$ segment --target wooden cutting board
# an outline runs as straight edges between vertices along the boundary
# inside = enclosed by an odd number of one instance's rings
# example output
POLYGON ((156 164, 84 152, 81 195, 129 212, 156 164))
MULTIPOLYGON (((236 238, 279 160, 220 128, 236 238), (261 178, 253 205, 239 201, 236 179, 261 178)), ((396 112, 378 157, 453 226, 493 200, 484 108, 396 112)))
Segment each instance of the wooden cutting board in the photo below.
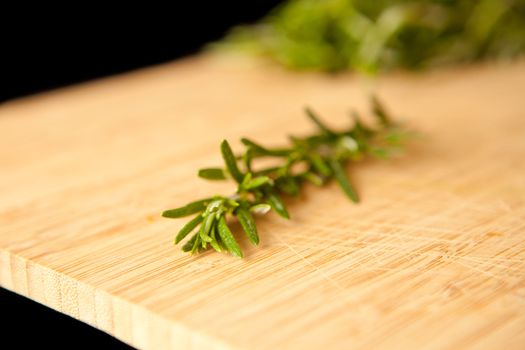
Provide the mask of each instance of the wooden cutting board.
POLYGON ((297 349, 443 349, 448 348, 517 349, 525 347, 525 62, 454 69, 422 74, 394 74, 372 81, 352 75, 297 74, 233 58, 203 56, 0 105, 0 285, 92 325, 136 347, 154 349, 292 348, 297 349), (376 90, 390 110, 425 137, 412 143, 403 157, 387 161, 365 161, 349 169, 363 202, 352 205, 334 184, 323 189, 307 187, 302 197, 288 201, 292 219, 286 222, 273 214, 259 220, 262 243, 254 248, 238 235, 247 257, 243 260, 210 252, 191 258, 172 245, 173 236, 185 221, 162 219, 159 212, 210 194, 232 192, 232 183, 209 183, 195 177, 197 168, 221 164, 219 142, 226 136, 238 150, 238 139, 244 135, 269 145, 286 142, 286 134, 304 134, 314 130, 301 111, 306 104, 314 107, 333 127, 346 127, 350 108, 368 112, 367 94, 376 90))

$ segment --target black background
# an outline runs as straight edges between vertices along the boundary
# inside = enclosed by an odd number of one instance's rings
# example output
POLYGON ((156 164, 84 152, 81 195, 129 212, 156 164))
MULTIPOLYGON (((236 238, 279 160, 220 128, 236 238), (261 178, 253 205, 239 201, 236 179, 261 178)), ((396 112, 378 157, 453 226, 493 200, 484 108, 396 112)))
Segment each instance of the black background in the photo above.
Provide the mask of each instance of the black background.
POLYGON ((235 24, 252 22, 264 15, 280 1, 273 0, 257 1, 252 0, 243 2, 213 1, 171 2, 165 6, 143 2, 135 7, 128 2, 120 8, 110 8, 106 5, 95 5, 91 2, 72 2, 68 5, 53 5, 48 2, 38 5, 30 3, 19 5, 12 9, 0 8, 0 101, 99 77, 122 72, 136 68, 159 63, 197 52, 203 44, 221 38, 228 29, 235 24))
MULTIPOLYGON (((163 6, 144 1, 133 9, 130 1, 119 7, 109 8, 107 4, 72 2, 67 5, 54 5, 49 2, 31 3, 17 2, 17 6, 9 8, 4 4, 0 6, 0 102, 59 87, 168 61, 197 52, 206 43, 219 39, 233 25, 252 22, 263 16, 280 1, 260 1, 250 0, 242 2, 214 1, 173 2, 163 6)), ((36 345, 42 348, 126 348, 127 346, 102 332, 41 305, 0 288, 0 311, 2 344, 14 343, 18 349, 36 345)))

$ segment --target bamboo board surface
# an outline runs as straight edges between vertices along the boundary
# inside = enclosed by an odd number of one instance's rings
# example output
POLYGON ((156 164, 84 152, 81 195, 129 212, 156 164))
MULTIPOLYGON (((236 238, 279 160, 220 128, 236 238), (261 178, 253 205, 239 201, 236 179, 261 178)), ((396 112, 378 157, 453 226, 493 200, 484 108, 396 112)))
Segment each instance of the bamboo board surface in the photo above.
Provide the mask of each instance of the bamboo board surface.
POLYGON ((94 326, 138 348, 209 349, 249 348, 420 349, 470 348, 485 349, 524 349, 525 333, 525 64, 489 65, 414 75, 394 74, 372 82, 353 76, 300 75, 231 59, 196 57, 182 61, 0 105, 0 285, 94 326), (349 107, 368 112, 367 93, 373 87, 392 112, 424 135, 424 140, 412 143, 404 157, 387 161, 365 161, 348 169, 363 201, 352 205, 334 184, 323 189, 307 187, 302 197, 288 202, 292 220, 287 222, 273 215, 258 220, 262 244, 253 248, 239 235, 246 257, 243 261, 211 252, 192 258, 172 246, 173 236, 185 221, 160 218, 161 211, 213 193, 232 192, 232 183, 209 183, 196 177, 197 168, 222 164, 218 144, 226 136, 238 150, 238 139, 244 135, 269 145, 286 142, 286 134, 303 134, 314 130, 300 110, 308 103, 332 126, 347 126, 349 107))

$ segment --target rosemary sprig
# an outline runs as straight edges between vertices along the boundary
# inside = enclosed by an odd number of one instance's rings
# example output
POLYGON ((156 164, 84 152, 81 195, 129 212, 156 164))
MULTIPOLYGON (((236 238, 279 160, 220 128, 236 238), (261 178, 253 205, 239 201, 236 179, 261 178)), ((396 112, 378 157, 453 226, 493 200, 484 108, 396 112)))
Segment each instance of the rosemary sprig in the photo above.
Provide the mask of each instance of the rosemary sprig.
POLYGON ((266 57, 288 68, 299 70, 339 71, 350 70, 372 74, 395 69, 422 69, 449 64, 461 64, 490 59, 495 60, 511 60, 525 54, 525 0, 421 0, 415 1, 397 0, 286 0, 257 23, 233 28, 226 38, 213 46, 266 57))
POLYGON ((253 214, 264 214, 273 209, 281 217, 289 219, 290 215, 282 199, 283 195, 298 195, 302 182, 308 181, 320 187, 333 178, 351 201, 358 202, 359 198, 344 169, 348 162, 359 160, 368 155, 379 157, 385 157, 398 150, 402 142, 409 135, 398 124, 393 122, 389 114, 377 99, 372 97, 372 111, 378 123, 374 128, 363 123, 357 113, 353 112, 353 126, 347 130, 337 131, 326 126, 312 109, 306 109, 306 114, 317 127, 318 133, 305 137, 291 137, 291 145, 284 148, 268 148, 246 138, 240 140, 246 146, 243 154, 236 156, 225 139, 221 144, 221 153, 225 164, 224 168, 207 168, 199 170, 198 175, 204 179, 213 180, 233 179, 238 185, 234 194, 228 196, 218 195, 193 202, 178 208, 164 211, 162 215, 168 218, 178 218, 194 215, 192 219, 181 228, 175 239, 176 245, 194 231, 193 235, 183 246, 183 251, 193 253, 212 248, 219 252, 225 251, 241 258, 243 254, 227 223, 228 219, 237 218, 249 241, 256 246, 260 242, 253 214), (258 168, 254 166, 257 159, 270 157, 280 159, 280 165, 266 168, 258 168))

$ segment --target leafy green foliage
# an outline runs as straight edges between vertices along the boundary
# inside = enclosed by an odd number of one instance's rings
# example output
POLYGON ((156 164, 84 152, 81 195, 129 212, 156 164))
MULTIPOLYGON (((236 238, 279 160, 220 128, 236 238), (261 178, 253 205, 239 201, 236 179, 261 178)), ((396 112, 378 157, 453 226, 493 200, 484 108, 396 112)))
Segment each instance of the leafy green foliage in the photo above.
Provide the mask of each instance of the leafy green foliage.
POLYGON ((221 152, 228 171, 233 178, 239 183, 243 182, 244 175, 240 171, 237 164, 237 161, 229 144, 226 139, 221 144, 221 152))
POLYGON ((259 238, 255 224, 255 222, 252 216, 248 210, 242 206, 239 206, 236 211, 236 216, 238 217, 239 221, 251 243, 255 245, 259 244, 259 238))
POLYGON ((225 248, 235 256, 242 258, 243 256, 242 252, 239 246, 229 228, 226 222, 224 217, 220 217, 218 224, 218 232, 221 239, 224 244, 225 248))
POLYGON ((375 97, 372 100, 372 111, 376 119, 376 127, 367 126, 354 114, 354 124, 347 130, 339 131, 330 128, 310 109, 305 110, 307 115, 317 127, 318 133, 304 137, 292 137, 290 146, 277 149, 267 148, 245 138, 241 140, 246 148, 243 154, 236 156, 226 140, 221 143, 221 151, 224 162, 224 168, 206 168, 199 171, 201 177, 212 180, 225 179, 228 173, 237 183, 237 191, 229 196, 216 196, 193 202, 179 208, 165 211, 162 215, 169 218, 178 218, 198 213, 192 220, 182 227, 175 239, 176 245, 192 232, 197 231, 183 246, 183 251, 193 254, 211 248, 219 252, 226 251, 237 257, 243 257, 241 249, 227 223, 227 218, 237 218, 249 241, 256 246, 259 242, 259 236, 253 214, 262 215, 272 209, 280 216, 286 219, 291 218, 281 195, 298 195, 303 182, 308 181, 317 186, 322 186, 332 179, 337 182, 349 199, 355 202, 359 200, 357 193, 348 179, 345 169, 345 164, 370 156, 387 157, 401 146, 409 134, 393 122, 389 114, 375 97), (255 167, 259 158, 278 157, 282 164, 266 168, 255 167))
POLYGON ((225 173, 223 169, 219 168, 205 168, 199 170, 198 175, 199 177, 210 180, 224 180, 227 178, 225 173))
POLYGON ((178 218, 188 216, 199 212, 206 207, 207 203, 211 200, 209 198, 193 202, 192 202, 182 207, 174 209, 167 210, 162 213, 162 216, 169 218, 178 218))
POLYGON ((330 162, 331 167, 333 171, 335 179, 348 197, 350 199, 356 203, 360 200, 359 199, 355 191, 349 181, 339 160, 332 159, 330 162))
POLYGON ((277 214, 286 219, 290 218, 289 214, 284 203, 278 194, 274 192, 271 192, 267 194, 267 198, 268 202, 273 210, 275 210, 277 214))
POLYGON ((190 233, 202 222, 203 218, 204 217, 200 214, 190 221, 185 225, 183 227, 179 232, 176 237, 175 242, 175 244, 177 244, 181 241, 190 233))
POLYGON ((316 70, 329 71, 354 70, 371 73, 398 68, 417 69, 452 63, 464 63, 487 59, 513 58, 525 52, 525 0, 372 0, 288 0, 255 25, 234 28, 218 47, 228 47, 268 57, 290 68, 301 70, 316 70))

